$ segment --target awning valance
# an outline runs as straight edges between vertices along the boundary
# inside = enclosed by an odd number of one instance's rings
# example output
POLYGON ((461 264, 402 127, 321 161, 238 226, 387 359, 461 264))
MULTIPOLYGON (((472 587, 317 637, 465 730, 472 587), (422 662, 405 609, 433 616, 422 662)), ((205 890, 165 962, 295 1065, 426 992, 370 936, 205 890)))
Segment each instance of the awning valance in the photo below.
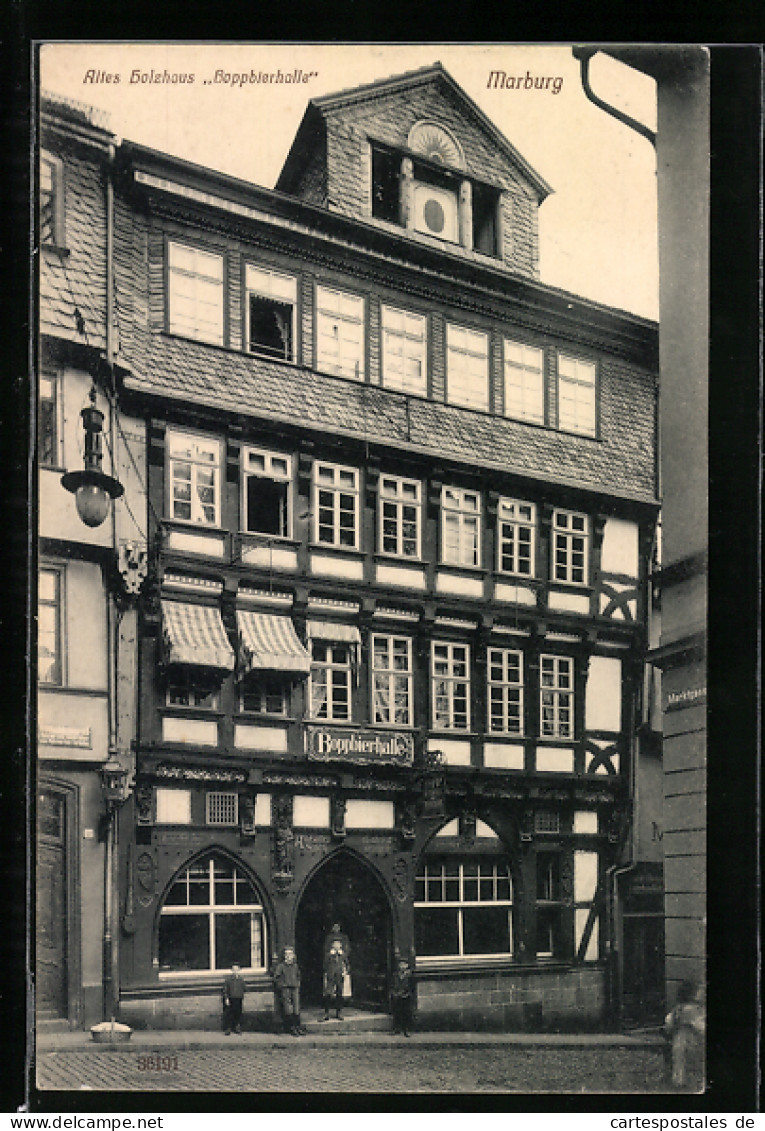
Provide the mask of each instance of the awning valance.
POLYGON ((253 671, 272 671, 305 675, 310 672, 311 660, 309 653, 299 640, 291 620, 287 616, 237 609, 237 619, 240 641, 240 674, 244 675, 253 671))
POLYGON ((310 640, 320 640, 338 643, 346 643, 359 646, 361 642, 360 630, 355 626, 320 621, 310 620, 307 623, 307 635, 310 640))
POLYGON ((166 664, 190 665, 232 671, 235 665, 235 655, 227 636, 218 608, 173 601, 162 600, 161 604, 166 664))

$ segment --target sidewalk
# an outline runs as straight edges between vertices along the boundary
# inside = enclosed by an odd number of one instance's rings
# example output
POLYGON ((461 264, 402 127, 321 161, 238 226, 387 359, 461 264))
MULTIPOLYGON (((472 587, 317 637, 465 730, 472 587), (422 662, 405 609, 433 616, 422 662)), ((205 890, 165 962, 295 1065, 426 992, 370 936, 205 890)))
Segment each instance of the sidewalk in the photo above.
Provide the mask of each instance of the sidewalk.
POLYGON ((460 1048, 481 1046, 574 1047, 646 1048, 663 1046, 664 1040, 656 1030, 643 1030, 630 1033, 537 1033, 435 1032, 415 1032, 408 1038, 387 1032, 362 1031, 345 1033, 322 1032, 297 1038, 287 1035, 265 1032, 226 1036, 217 1031, 135 1030, 129 1041, 111 1044, 94 1042, 89 1031, 39 1033, 36 1037, 37 1053, 64 1051, 112 1050, 126 1052, 132 1049, 149 1050, 187 1050, 280 1047, 344 1047, 362 1045, 385 1047, 408 1045, 460 1048))

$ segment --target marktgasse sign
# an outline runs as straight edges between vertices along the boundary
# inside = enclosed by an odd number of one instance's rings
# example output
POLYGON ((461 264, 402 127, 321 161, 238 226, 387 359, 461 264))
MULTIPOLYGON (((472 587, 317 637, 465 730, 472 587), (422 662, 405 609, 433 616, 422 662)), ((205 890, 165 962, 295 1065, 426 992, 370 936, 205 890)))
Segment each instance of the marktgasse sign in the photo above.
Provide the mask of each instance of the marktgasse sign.
POLYGON ((412 733, 393 731, 379 732, 371 730, 355 730, 318 726, 307 726, 305 732, 305 744, 306 754, 309 759, 324 761, 342 761, 363 764, 367 763, 409 765, 413 763, 414 741, 412 733))

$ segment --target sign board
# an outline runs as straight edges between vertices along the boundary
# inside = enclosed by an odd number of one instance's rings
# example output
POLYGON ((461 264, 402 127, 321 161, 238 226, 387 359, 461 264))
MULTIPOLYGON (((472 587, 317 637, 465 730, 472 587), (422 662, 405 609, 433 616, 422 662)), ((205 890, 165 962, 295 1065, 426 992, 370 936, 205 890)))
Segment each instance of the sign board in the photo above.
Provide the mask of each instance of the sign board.
POLYGON ((412 765, 414 756, 414 739, 412 733, 393 731, 376 731, 369 729, 349 729, 326 726, 306 726, 305 731, 305 754, 310 760, 348 762, 358 764, 412 765))

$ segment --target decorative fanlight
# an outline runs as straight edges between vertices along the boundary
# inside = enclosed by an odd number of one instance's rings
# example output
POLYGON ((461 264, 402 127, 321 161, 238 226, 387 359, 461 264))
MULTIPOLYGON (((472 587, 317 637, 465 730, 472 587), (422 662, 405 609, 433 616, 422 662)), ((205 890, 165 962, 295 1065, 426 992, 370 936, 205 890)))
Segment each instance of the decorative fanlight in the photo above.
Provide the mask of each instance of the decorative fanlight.
POLYGON ((90 405, 82 409, 81 414, 85 434, 84 469, 65 473, 61 479, 62 487, 74 494, 78 515, 86 526, 95 527, 101 525, 108 513, 110 499, 116 499, 123 495, 124 489, 120 482, 102 471, 102 436, 104 415, 96 406, 96 391, 93 385, 90 391, 90 405))
POLYGON ((431 161, 455 168, 464 168, 464 158, 461 148, 456 140, 444 127, 431 122, 422 121, 415 124, 410 131, 408 141, 409 148, 414 152, 419 154, 431 161))

